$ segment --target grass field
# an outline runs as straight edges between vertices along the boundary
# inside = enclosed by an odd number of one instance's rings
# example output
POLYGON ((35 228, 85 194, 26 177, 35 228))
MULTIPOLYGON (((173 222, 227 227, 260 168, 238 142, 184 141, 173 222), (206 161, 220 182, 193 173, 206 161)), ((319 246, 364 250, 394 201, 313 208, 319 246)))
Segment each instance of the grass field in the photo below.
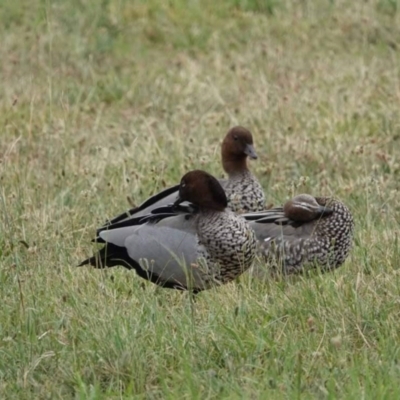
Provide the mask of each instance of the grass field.
POLYGON ((343 1, 235 0, 102 0, 15 0, 0 3, 0 124, 0 399, 45 399, 162 399, 299 399, 400 399, 400 251, 399 247, 400 193, 400 4, 398 0, 343 1), (154 287, 121 267, 105 271, 74 267, 96 248, 89 243, 99 223, 130 207, 127 198, 137 204, 164 187, 177 183, 184 172, 198 167, 222 177, 219 155, 221 138, 236 123, 252 130, 260 159, 250 164, 266 191, 267 203, 280 204, 297 192, 338 196, 352 209, 356 222, 354 250, 345 265, 332 274, 259 280, 246 273, 238 282, 200 294, 194 306, 187 295, 154 287))

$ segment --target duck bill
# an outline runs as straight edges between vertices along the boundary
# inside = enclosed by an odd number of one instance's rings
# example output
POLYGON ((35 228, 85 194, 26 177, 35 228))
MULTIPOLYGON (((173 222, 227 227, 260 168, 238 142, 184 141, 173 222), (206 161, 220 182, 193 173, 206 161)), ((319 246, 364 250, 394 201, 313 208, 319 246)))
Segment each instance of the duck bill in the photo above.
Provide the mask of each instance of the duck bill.
POLYGON ((175 207, 181 204, 184 200, 178 195, 174 203, 173 204, 174 208, 175 207))
POLYGON ((331 208, 323 206, 319 206, 318 213, 319 216, 324 217, 331 215, 334 212, 331 208))
POLYGON ((244 152, 249 158, 253 159, 257 159, 258 157, 253 145, 251 144, 247 144, 245 148, 244 152))

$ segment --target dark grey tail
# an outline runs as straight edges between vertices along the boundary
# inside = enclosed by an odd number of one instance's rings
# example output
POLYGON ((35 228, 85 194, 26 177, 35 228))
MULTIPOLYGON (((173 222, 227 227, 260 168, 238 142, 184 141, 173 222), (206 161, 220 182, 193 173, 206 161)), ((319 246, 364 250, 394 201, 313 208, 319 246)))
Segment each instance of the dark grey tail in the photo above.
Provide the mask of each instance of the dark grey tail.
POLYGON ((104 268, 118 266, 122 266, 128 269, 135 269, 140 268, 135 261, 130 258, 125 248, 120 247, 112 244, 108 244, 101 249, 93 256, 81 262, 78 267, 86 265, 90 265, 96 268, 104 268))
MULTIPOLYGON (((79 267, 86 265, 90 265, 99 269, 117 266, 122 266, 130 270, 135 270, 138 276, 157 285, 165 288, 181 290, 188 290, 188 288, 179 285, 174 281, 169 281, 164 279, 155 273, 143 269, 138 262, 129 257, 126 249, 109 243, 101 249, 93 256, 81 262, 78 266, 79 267)), ((196 294, 202 291, 202 289, 195 288, 191 290, 196 294)))

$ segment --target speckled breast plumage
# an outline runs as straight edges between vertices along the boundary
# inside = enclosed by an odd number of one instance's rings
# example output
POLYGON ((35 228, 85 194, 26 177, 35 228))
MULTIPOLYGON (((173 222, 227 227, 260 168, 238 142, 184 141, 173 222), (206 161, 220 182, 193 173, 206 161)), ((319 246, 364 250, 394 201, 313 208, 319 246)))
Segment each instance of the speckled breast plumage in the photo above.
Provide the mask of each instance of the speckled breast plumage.
POLYGON ((297 238, 285 238, 284 234, 279 238, 272 240, 267 240, 261 245, 262 252, 267 261, 272 268, 281 270, 287 274, 302 272, 306 266, 314 267, 318 266, 324 271, 328 271, 336 268, 343 264, 348 256, 352 246, 353 239, 354 223, 353 218, 348 208, 341 202, 332 198, 320 197, 315 199, 321 205, 327 206, 334 211, 332 215, 312 222, 312 233, 303 237, 299 235, 297 238))
POLYGON ((254 232, 245 220, 237 217, 234 213, 230 211, 224 212, 211 212, 201 216, 198 223, 198 260, 204 274, 204 281, 208 284, 223 284, 233 280, 251 267, 256 255, 257 245, 257 240, 254 232))
POLYGON ((260 211, 264 210, 265 204, 265 199, 263 190, 260 184, 255 177, 250 171, 244 171, 232 177, 230 177, 224 189, 228 199, 228 205, 229 209, 238 214, 246 212, 260 211))

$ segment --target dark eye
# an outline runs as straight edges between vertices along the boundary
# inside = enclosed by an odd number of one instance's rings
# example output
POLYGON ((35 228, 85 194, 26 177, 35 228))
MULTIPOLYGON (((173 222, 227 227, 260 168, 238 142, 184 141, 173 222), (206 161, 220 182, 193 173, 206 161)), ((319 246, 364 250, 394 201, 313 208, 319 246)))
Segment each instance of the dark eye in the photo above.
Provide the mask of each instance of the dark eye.
POLYGON ((179 185, 183 188, 186 186, 186 182, 185 181, 181 181, 181 185, 179 185))
POLYGON ((234 138, 235 142, 236 141, 238 140, 238 136, 235 135, 234 138))

